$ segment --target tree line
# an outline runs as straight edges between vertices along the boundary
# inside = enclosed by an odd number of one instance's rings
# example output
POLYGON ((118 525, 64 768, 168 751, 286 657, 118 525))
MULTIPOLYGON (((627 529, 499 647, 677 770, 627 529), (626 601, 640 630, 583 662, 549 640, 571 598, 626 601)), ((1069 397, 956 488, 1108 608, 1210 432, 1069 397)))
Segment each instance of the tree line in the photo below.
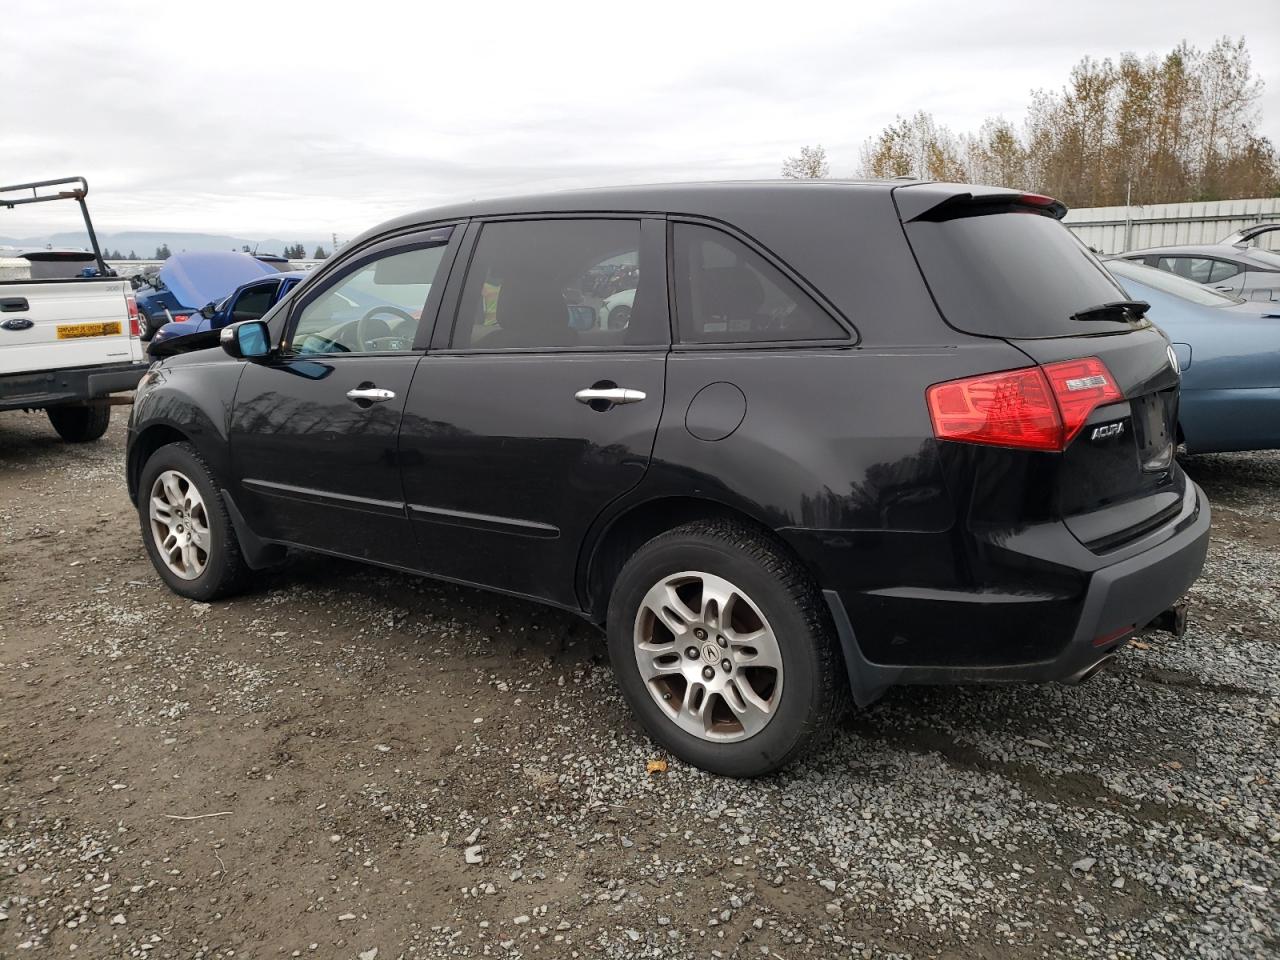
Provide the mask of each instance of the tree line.
MULTIPOLYGON (((1258 131, 1263 81, 1254 76, 1246 41, 1222 38, 1205 51, 1184 42, 1163 56, 1123 53, 1118 60, 1083 58, 1060 90, 1036 90, 1020 127, 1001 116, 987 119, 977 131, 957 134, 925 110, 897 119, 863 144, 856 177, 878 178, 901 176, 1017 187, 1047 194, 1078 207, 1262 197, 1280 195, 1280 159, 1273 144, 1258 131)), ((805 147, 782 165, 784 178, 821 178, 831 175, 826 153, 821 144, 805 147)))
MULTIPOLYGON (((131 249, 127 255, 117 249, 104 248, 102 252, 103 258, 109 260, 139 260, 138 255, 131 249)), ((305 247, 299 243, 285 247, 283 254, 287 259, 307 259, 305 247)), ((165 242, 157 247, 152 259, 161 260, 166 260, 173 254, 165 242)), ((311 259, 319 260, 326 259, 329 255, 323 246, 317 246, 311 259)), ((254 251, 248 245, 243 245, 241 252, 253 255, 254 251)))

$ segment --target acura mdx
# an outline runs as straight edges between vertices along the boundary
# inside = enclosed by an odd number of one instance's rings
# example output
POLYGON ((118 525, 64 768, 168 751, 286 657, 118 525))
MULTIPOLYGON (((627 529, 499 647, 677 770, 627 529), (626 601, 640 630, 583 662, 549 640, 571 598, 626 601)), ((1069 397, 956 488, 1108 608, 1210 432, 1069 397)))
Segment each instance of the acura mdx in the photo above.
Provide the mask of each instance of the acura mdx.
POLYGON ((351 242, 261 318, 184 339, 185 351, 155 362, 138 390, 128 433, 127 478, 155 570, 177 594, 204 601, 227 595, 295 547, 512 594, 570 610, 603 627, 619 688, 652 738, 681 759, 722 774, 751 777, 784 767, 823 738, 848 699, 865 706, 893 683, 1081 680, 1158 617, 1164 622, 1201 569, 1208 541, 1209 504, 1175 459, 1179 372, 1166 340, 1060 221, 1066 208, 1046 196, 939 182, 819 182, 693 184, 583 191, 449 206, 395 219, 351 242))

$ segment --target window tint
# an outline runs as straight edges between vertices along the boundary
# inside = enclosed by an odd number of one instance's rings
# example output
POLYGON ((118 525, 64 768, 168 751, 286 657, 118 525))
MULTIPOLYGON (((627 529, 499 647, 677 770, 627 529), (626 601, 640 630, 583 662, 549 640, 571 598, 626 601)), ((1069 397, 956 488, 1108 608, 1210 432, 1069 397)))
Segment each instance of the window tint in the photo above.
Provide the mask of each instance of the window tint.
POLYGON ((1209 275, 1209 282, 1214 283, 1220 282, 1228 279, 1239 273, 1239 267, 1228 261, 1214 260, 1209 275))
POLYGON ((1000 212, 931 221, 915 220, 906 224, 906 231, 926 281, 946 321, 956 329, 981 335, 1028 339, 1122 332, 1126 327, 1109 320, 1071 320, 1072 316, 1090 307, 1127 298, 1124 292, 1085 246, 1055 218, 1034 213, 1000 212))
POLYGON ((382 255, 349 272, 303 308, 291 341, 293 351, 298 354, 404 351, 412 349, 425 303, 446 247, 438 245, 382 255))
POLYGON ((665 314, 660 305, 662 268, 642 263, 640 220, 567 219, 486 223, 482 228, 467 274, 451 345, 458 349, 579 348, 658 344, 666 341, 662 331, 665 314))
POLYGON ((273 283, 251 287, 243 291, 235 301, 232 312, 231 322, 237 322, 260 319, 272 305, 274 295, 277 285, 273 283))
POLYGON ((719 230, 701 225, 678 223, 674 226, 674 279, 680 340, 687 343, 740 343, 849 338, 847 332, 794 283, 769 262, 735 238, 719 230))
POLYGON ((1198 257, 1160 257, 1157 263, 1157 267, 1162 270, 1173 273, 1197 283, 1207 283, 1210 279, 1210 274, 1214 261, 1208 258, 1198 257))
POLYGON ((1125 279, 1131 280, 1153 289, 1202 305, 1218 307, 1242 302, 1239 298, 1206 287, 1172 274, 1126 260, 1109 260, 1105 264, 1109 272, 1121 279, 1122 285, 1125 279))

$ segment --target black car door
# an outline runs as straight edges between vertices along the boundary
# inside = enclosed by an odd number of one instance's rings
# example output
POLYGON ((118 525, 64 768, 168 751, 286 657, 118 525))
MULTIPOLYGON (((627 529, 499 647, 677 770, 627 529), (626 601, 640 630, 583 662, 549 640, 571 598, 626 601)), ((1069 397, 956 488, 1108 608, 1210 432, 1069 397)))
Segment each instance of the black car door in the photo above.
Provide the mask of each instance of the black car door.
POLYGON ((253 531, 265 538, 379 563, 411 567, 418 561, 406 517, 396 445, 404 405, 439 302, 440 287, 454 248, 450 246, 451 227, 396 238, 352 252, 291 305, 278 352, 266 361, 247 364, 237 389, 230 429, 234 496, 253 531))
POLYGON ((420 366, 407 403, 400 441, 406 499, 424 570, 447 577, 576 607, 574 576, 584 533, 603 507, 638 483, 647 469, 662 408, 669 333, 662 223, 639 217, 494 220, 469 226, 470 259, 464 278, 453 278, 430 353, 420 366))

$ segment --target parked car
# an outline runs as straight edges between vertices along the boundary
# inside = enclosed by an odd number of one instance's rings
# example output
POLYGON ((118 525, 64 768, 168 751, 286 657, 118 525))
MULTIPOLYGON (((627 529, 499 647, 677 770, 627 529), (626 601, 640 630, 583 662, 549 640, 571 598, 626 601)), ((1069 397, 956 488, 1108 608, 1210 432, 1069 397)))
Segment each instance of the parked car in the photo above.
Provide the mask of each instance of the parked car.
POLYGON ((8 250, 0 262, 0 410, 43 410, 62 440, 77 443, 98 440, 109 427, 112 394, 132 390, 147 369, 140 342, 137 307, 128 282, 114 276, 102 259, 86 203, 87 181, 77 177, 0 187, 0 208, 69 199, 78 202, 93 252, 70 250, 8 250))
POLYGON ((1190 453, 1197 453, 1280 448, 1280 303, 1269 305, 1225 294, 1168 273, 1122 259, 1110 259, 1105 264, 1131 298, 1150 302, 1150 317, 1172 341, 1183 377, 1179 410, 1179 437, 1190 453))
POLYGON ((167 323, 154 334, 150 342, 149 352, 152 357, 163 355, 162 344, 177 338, 203 332, 216 331, 231 323, 260 318, 299 283, 311 274, 304 271, 292 271, 285 273, 278 273, 243 284, 218 302, 209 302, 187 320, 167 323))
POLYGON ((604 299, 598 311, 598 322, 600 327, 607 330, 624 330, 629 323, 636 289, 632 287, 618 292, 604 299))
POLYGON ((226 251, 193 251, 176 254, 166 259, 147 289, 139 291, 137 295, 143 339, 148 340, 166 323, 188 321, 204 304, 220 299, 242 284, 277 272, 277 265, 245 253, 226 251))
POLYGON ((1123 259, 1143 264, 1248 300, 1280 300, 1280 254, 1248 245, 1250 237, 1241 242, 1229 243, 1231 237, 1222 243, 1197 245, 1160 247, 1123 253, 1123 259))
POLYGON ((1243 249, 1247 249, 1259 243, 1259 238, 1267 234, 1280 231, 1280 223, 1261 223, 1236 231, 1219 241, 1219 245, 1234 246, 1243 249))
POLYGON ((895 683, 1086 679, 1150 622, 1178 628, 1177 602, 1201 570, 1208 541, 1209 504, 1173 458, 1179 376, 1164 337, 1059 221, 1066 208, 1047 198, 982 187, 892 181, 861 184, 816 181, 625 188, 468 203, 398 218, 356 239, 264 318, 224 327, 218 348, 184 352, 155 363, 138 392, 128 437, 127 476, 147 550, 161 579, 182 596, 205 601, 229 594, 292 546, 509 593, 573 611, 604 628, 619 687, 653 738, 678 757, 720 774, 754 776, 784 767, 822 739, 848 696, 865 706, 895 683), (575 302, 601 264, 627 254, 637 261, 631 317, 624 329, 576 328, 575 302))

